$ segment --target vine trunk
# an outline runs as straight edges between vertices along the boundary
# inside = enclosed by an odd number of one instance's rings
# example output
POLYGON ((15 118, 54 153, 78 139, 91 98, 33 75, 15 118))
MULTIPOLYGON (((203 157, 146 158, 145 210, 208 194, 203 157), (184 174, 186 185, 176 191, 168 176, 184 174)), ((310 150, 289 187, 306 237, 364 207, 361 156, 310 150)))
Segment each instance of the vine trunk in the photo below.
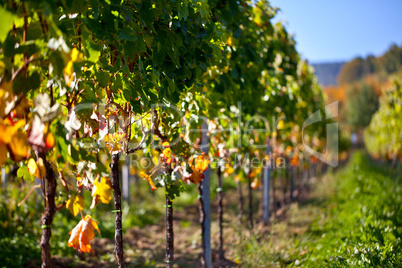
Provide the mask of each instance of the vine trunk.
POLYGON ((119 154, 112 154, 112 160, 110 165, 112 174, 112 184, 114 199, 115 211, 115 249, 117 261, 120 268, 124 267, 123 245, 122 222, 121 199, 121 193, 119 175, 119 154))

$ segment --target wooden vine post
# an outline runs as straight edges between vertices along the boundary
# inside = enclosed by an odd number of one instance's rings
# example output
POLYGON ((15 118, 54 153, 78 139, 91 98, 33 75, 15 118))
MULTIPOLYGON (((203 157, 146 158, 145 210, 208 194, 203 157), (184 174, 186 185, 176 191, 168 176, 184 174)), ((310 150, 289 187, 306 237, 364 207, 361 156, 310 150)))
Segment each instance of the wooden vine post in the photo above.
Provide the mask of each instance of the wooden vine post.
POLYGON ((251 166, 250 166, 248 174, 248 178, 247 182, 248 188, 248 194, 249 212, 248 210, 249 226, 250 230, 252 230, 254 225, 253 222, 253 206, 252 201, 253 203, 252 193, 251 178, 250 176, 252 172, 251 166))
MULTIPOLYGON (((211 228, 210 205, 210 168, 208 167, 204 172, 204 179, 202 180, 201 187, 202 190, 201 197, 203 203, 204 217, 205 218, 202 225, 202 229, 205 231, 202 238, 204 247, 203 260, 204 258, 204 267, 208 268, 212 267, 211 244, 211 228)), ((204 120, 202 126, 201 147, 201 151, 208 156, 209 146, 209 137, 207 136, 208 130, 208 123, 204 120)))
POLYGON ((218 194, 218 215, 219 235, 219 248, 218 250, 219 260, 223 260, 225 259, 224 255, 223 246, 223 192, 222 173, 221 167, 219 164, 218 167, 217 173, 218 179, 218 190, 217 188, 218 194))
MULTIPOLYGON (((271 159, 268 159, 265 164, 264 167, 263 193, 263 220, 264 224, 268 224, 269 220, 270 212, 269 204, 270 206, 270 163, 271 159)), ((269 158, 270 153, 270 149, 269 142, 267 142, 267 147, 266 154, 269 158)))
POLYGON ((204 202, 202 196, 203 192, 202 187, 202 183, 199 183, 197 186, 198 191, 199 195, 198 194, 199 203, 199 207, 200 219, 199 219, 201 227, 201 242, 202 254, 201 263, 204 268, 206 265, 206 257, 205 238, 204 240, 205 234, 205 211, 204 202))
MULTIPOLYGON (((169 268, 173 267, 174 259, 174 240, 173 219, 173 205, 172 201, 169 197, 168 195, 165 196, 166 220, 166 267, 169 268)), ((172 169, 167 167, 166 172, 169 177, 172 172, 172 169)))
POLYGON ((238 213, 239 225, 241 225, 244 212, 243 211, 243 203, 244 203, 243 199, 243 195, 242 190, 241 183, 239 180, 236 182, 237 186, 237 192, 239 200, 238 203, 238 213))
POLYGON ((125 162, 123 166, 122 167, 122 191, 123 199, 128 202, 130 201, 130 176, 129 165, 130 165, 129 161, 129 157, 127 154, 125 157, 125 162))

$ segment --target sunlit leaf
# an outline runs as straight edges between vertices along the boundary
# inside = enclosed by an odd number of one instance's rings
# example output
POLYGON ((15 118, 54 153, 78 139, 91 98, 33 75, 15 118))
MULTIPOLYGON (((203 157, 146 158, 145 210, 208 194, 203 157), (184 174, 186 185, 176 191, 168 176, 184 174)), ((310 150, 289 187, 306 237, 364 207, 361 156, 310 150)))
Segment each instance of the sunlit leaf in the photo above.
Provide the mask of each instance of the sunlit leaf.
POLYGON ((17 131, 12 137, 9 146, 10 146, 12 159, 17 162, 22 160, 28 157, 29 155, 30 146, 29 148, 27 137, 25 133, 21 131, 17 131))
POLYGON ((151 190, 156 190, 157 188, 153 182, 151 177, 147 174, 145 172, 141 171, 140 174, 140 176, 144 179, 148 181, 151 187, 151 190))
POLYGON ((75 217, 79 212, 79 211, 84 209, 84 199, 81 195, 77 195, 73 194, 75 195, 71 195, 70 199, 66 201, 66 207, 75 217))
POLYGON ((251 187, 254 189, 255 189, 259 188, 261 184, 260 180, 256 177, 255 177, 251 183, 251 187))
POLYGON ((42 158, 39 158, 37 163, 33 158, 30 158, 28 161, 27 166, 29 173, 34 176, 42 180, 46 173, 46 169, 44 165, 43 160, 42 158))
POLYGON ((0 133, 7 133, 7 135, 2 134, 1 136, 0 134, 0 143, 6 144, 10 143, 12 138, 14 135, 18 130, 20 128, 25 125, 25 120, 20 120, 14 123, 12 123, 8 120, 5 120, 1 123, 0 121, 0 133))
POLYGON ((74 75, 74 63, 77 62, 81 62, 83 59, 83 54, 80 52, 75 48, 73 48, 70 54, 70 58, 65 67, 63 70, 65 76, 65 80, 67 85, 70 86, 74 78, 73 73, 74 75))
POLYGON ((115 154, 121 152, 123 149, 123 144, 126 140, 126 135, 127 134, 119 132, 121 133, 108 134, 105 136, 104 141, 106 146, 111 154, 115 154))
POLYGON ((91 252, 91 247, 90 242, 94 237, 95 235, 94 230, 96 230, 100 236, 100 231, 97 222, 93 220, 91 216, 86 214, 85 218, 80 221, 74 228, 70 233, 70 238, 68 242, 68 246, 71 247, 80 252, 87 252, 87 253, 91 252))
POLYGON ((111 183, 109 179, 107 178, 102 178, 100 182, 99 183, 99 178, 98 178, 94 181, 92 191, 93 200, 90 209, 94 208, 98 202, 101 202, 105 204, 108 204, 112 198, 112 192, 111 183))
POLYGON ((14 23, 14 19, 17 18, 15 15, 5 9, 1 7, 0 8, 0 19, 1 17, 0 26, 0 42, 4 42, 8 34, 8 33, 12 28, 14 23))
POLYGON ((46 135, 45 140, 45 144, 48 149, 53 148, 55 144, 55 139, 52 133, 50 132, 46 135))

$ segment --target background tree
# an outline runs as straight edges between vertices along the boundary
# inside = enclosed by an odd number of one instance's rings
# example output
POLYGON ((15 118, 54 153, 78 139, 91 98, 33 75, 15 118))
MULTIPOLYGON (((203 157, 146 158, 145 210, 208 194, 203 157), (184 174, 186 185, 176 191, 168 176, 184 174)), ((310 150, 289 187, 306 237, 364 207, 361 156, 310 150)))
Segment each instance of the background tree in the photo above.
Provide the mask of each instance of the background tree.
POLYGON ((354 130, 358 130, 360 128, 366 127, 370 122, 373 114, 378 110, 379 102, 377 94, 371 86, 363 82, 362 83, 360 88, 355 86, 348 89, 347 92, 345 114, 346 123, 350 125, 354 130))

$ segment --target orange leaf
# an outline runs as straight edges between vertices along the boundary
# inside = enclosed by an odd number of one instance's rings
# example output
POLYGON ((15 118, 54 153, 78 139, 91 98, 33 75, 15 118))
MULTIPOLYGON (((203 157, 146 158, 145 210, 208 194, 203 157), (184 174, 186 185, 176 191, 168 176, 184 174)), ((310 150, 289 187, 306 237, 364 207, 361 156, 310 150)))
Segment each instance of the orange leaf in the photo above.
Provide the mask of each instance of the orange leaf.
POLYGON ((144 179, 148 181, 151 187, 151 190, 157 190, 157 188, 153 182, 151 177, 144 172, 142 170, 140 173, 140 176, 144 179))
POLYGON ((189 160, 189 164, 190 168, 194 171, 188 176, 184 176, 184 181, 189 180, 194 183, 198 183, 202 181, 204 177, 203 172, 208 168, 210 161, 207 155, 200 155, 195 159, 194 160, 191 156, 189 160))
POLYGON ((190 167, 194 170, 193 171, 201 172, 201 173, 205 171, 208 168, 210 161, 206 155, 200 155, 194 160, 191 158, 190 157, 189 163, 190 167), (193 164, 194 161, 194 166, 193 164))
POLYGON ((93 220, 91 216, 90 215, 86 215, 84 219, 83 219, 74 227, 70 233, 70 238, 68 242, 68 246, 71 247, 80 252, 88 252, 88 254, 91 250, 90 240, 92 240, 93 239, 95 235, 94 230, 98 230, 97 231, 100 236, 100 231, 97 222, 93 220))
POLYGON ((299 157, 298 156, 294 156, 291 160, 291 165, 294 166, 299 166, 299 157))
POLYGON ((234 171, 234 169, 230 164, 226 163, 225 167, 225 171, 224 175, 227 176, 231 175, 234 171))
POLYGON ((316 164, 318 161, 317 157, 313 156, 311 158, 311 162, 314 164, 316 164))
POLYGON ((46 147, 49 149, 53 147, 54 147, 55 143, 55 139, 52 133, 50 131, 46 136, 45 141, 46 147))
POLYGON ((232 37, 228 37, 227 40, 227 45, 232 46, 233 44, 232 37))
POLYGON ((254 179, 251 184, 251 187, 254 189, 260 188, 259 187, 261 183, 260 181, 257 177, 255 178, 254 179))
POLYGON ((197 184, 203 180, 204 176, 204 174, 200 172, 196 171, 195 171, 188 176, 186 177, 183 177, 183 181, 190 180, 192 182, 197 184))

